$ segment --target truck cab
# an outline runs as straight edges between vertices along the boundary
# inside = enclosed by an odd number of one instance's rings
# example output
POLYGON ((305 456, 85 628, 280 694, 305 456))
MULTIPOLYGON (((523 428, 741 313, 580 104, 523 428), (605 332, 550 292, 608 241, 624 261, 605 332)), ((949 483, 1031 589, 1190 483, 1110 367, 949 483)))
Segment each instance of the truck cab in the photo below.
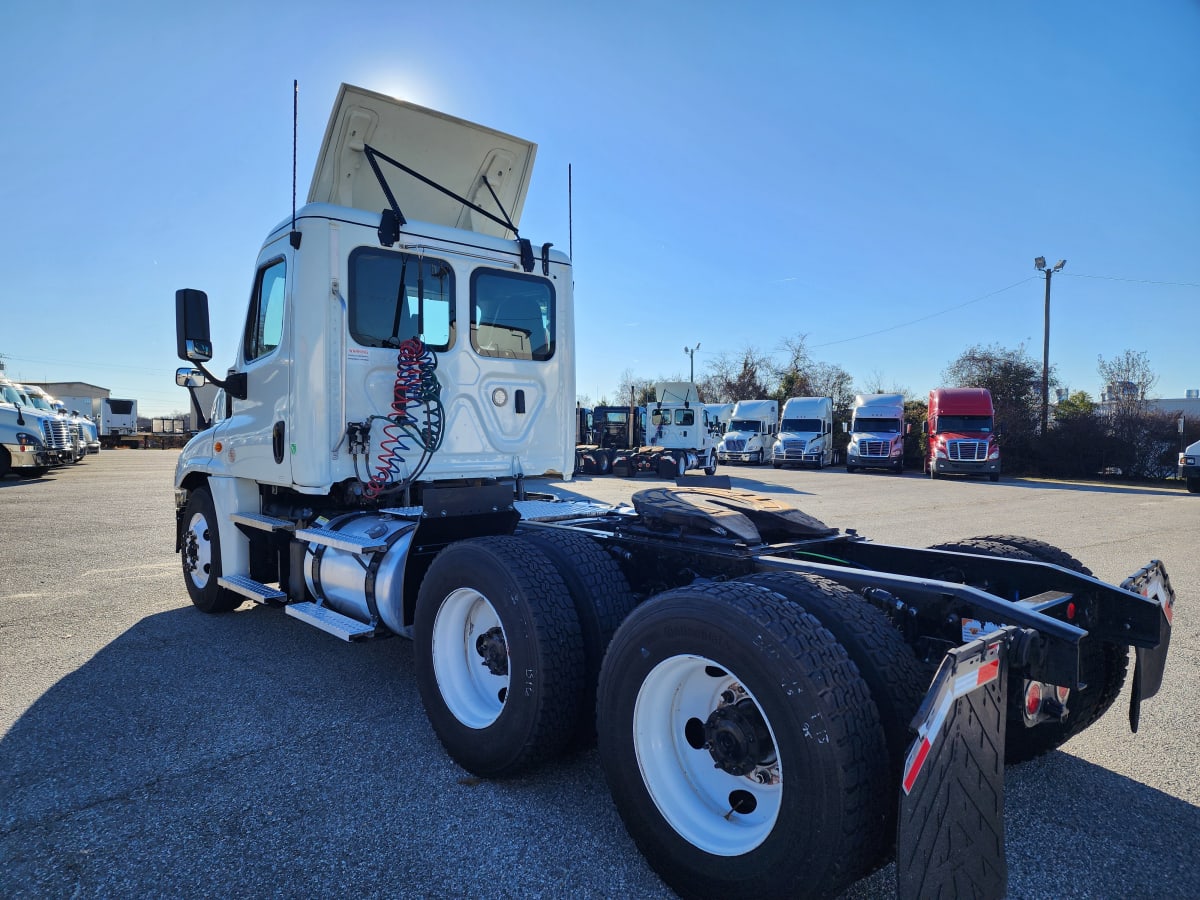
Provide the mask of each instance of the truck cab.
POLYGON ((717 457, 720 462, 739 462, 762 464, 771 455, 773 438, 779 427, 779 406, 777 400, 739 400, 732 409, 728 426, 717 447, 717 457))
POLYGON ((933 477, 950 474, 985 475, 993 482, 999 481, 1001 467, 1001 456, 994 420, 994 409, 989 390, 982 388, 939 388, 930 391, 927 418, 923 427, 928 443, 924 466, 926 473, 933 477))
POLYGON ((11 381, 0 375, 0 478, 10 473, 28 477, 38 477, 61 460, 53 446, 55 431, 50 418, 29 404, 28 400, 11 381))
POLYGON ((885 468, 897 474, 903 471, 904 439, 908 429, 904 421, 904 398, 901 393, 887 394, 858 394, 855 398, 849 430, 850 434, 846 458, 846 471, 853 472, 865 468, 885 468))
POLYGON ((775 469, 787 465, 811 465, 818 469, 833 463, 833 428, 832 399, 827 397, 795 397, 785 401, 777 435, 772 447, 771 462, 775 469))

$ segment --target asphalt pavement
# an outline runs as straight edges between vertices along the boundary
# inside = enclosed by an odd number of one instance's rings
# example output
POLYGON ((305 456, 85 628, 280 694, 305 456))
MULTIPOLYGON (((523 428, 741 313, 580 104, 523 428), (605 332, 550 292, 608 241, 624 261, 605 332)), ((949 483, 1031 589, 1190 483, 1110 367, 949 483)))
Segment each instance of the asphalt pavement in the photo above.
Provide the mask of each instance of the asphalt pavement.
MULTIPOLYGON (((351 646, 271 609, 250 604, 227 616, 206 616, 190 606, 175 553, 172 478, 176 450, 112 450, 39 480, 0 479, 0 897, 672 897, 629 840, 607 794, 595 751, 584 752, 512 781, 476 780, 449 760, 425 719, 414 682, 412 645, 400 637, 351 646)), ((854 528, 873 540, 918 546, 982 534, 1023 534, 1061 546, 1115 584, 1153 558, 1164 560, 1178 599, 1167 675, 1160 694, 1143 706, 1139 734, 1129 734, 1127 690, 1102 720, 1056 753, 1008 770, 1006 812, 1010 897, 1194 897, 1200 894, 1200 857, 1191 843, 1200 831, 1200 615, 1200 555, 1195 551, 1200 498, 1174 487, 1080 484, 1005 478, 999 483, 890 475, 728 466, 735 485, 775 495, 837 528, 854 528)), ((608 478, 542 483, 554 492, 618 503, 661 480, 608 478)), ((891 897, 895 870, 890 866, 849 889, 849 898, 891 897)))

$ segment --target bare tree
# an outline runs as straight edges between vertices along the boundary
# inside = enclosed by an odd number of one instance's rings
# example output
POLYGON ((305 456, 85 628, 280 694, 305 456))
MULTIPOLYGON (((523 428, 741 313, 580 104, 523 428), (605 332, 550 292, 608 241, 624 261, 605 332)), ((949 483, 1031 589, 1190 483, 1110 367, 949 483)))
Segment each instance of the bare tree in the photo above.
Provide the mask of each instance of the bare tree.
POLYGON ((774 368, 770 360, 754 347, 745 347, 737 358, 723 352, 710 364, 708 373, 701 383, 701 393, 706 402, 721 403, 741 400, 766 398, 772 395, 771 385, 775 378, 774 368))
POLYGON ((876 370, 871 373, 863 384, 862 389, 862 393, 875 393, 879 394, 888 393, 898 393, 908 397, 910 393, 909 389, 905 386, 900 385, 894 382, 890 384, 886 382, 882 373, 876 370))
POLYGON ((1105 387, 1105 397, 1101 407, 1110 441, 1110 457, 1125 476, 1159 477, 1164 444, 1168 446, 1173 416, 1154 411, 1147 399, 1159 378, 1151 368, 1147 354, 1143 351, 1127 350, 1110 361, 1098 356, 1098 372, 1105 387))

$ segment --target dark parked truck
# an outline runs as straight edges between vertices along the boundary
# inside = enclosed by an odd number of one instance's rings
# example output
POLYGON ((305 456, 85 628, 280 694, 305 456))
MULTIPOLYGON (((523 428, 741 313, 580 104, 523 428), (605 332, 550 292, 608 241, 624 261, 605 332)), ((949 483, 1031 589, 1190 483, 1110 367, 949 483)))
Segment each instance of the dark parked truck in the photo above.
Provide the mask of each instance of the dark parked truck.
POLYGON ((585 441, 576 447, 575 474, 603 475, 611 473, 614 460, 619 452, 637 448, 645 444, 646 412, 644 407, 632 406, 598 406, 591 409, 591 426, 585 441))
MULTIPOLYGON (((1036 540, 996 534, 922 549, 878 544, 714 477, 690 476, 636 493, 619 509, 535 492, 534 477, 572 472, 574 392, 571 261, 546 243, 536 246, 516 231, 535 147, 520 139, 353 87, 342 86, 306 205, 270 232, 259 254, 241 342, 220 385, 227 398, 214 424, 190 440, 177 465, 177 546, 191 603, 211 615, 259 602, 350 643, 396 633, 413 640, 414 676, 431 725, 452 759, 479 777, 508 777, 594 741, 616 808, 651 865, 681 894, 699 897, 832 895, 895 854, 900 897, 1004 895, 1004 765, 1052 750, 1096 721, 1122 693, 1133 648, 1131 723, 1162 682, 1175 600, 1163 565, 1150 561, 1118 586, 1101 582, 1069 554, 1036 540)), ((178 353, 200 369, 213 357, 205 294, 185 289, 176 295, 178 353)), ((705 411, 686 397, 662 410, 705 411)))
POLYGON ((998 481, 1001 469, 1001 457, 994 420, 994 410, 990 392, 983 388, 939 388, 930 391, 927 418, 923 427, 928 443, 924 466, 926 473, 933 477, 950 474, 985 475, 993 482, 998 481))

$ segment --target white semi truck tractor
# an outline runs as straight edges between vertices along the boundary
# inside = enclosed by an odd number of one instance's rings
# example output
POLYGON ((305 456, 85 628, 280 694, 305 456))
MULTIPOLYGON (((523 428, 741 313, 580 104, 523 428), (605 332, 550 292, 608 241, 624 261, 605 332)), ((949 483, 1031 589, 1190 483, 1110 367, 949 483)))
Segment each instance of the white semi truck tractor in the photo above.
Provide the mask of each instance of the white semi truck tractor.
POLYGON ((561 499, 533 489, 541 476, 571 477, 575 394, 571 260, 548 243, 535 244, 517 231, 536 148, 527 141, 358 88, 341 87, 306 203, 268 233, 255 265, 242 335, 223 377, 214 377, 206 295, 192 288, 176 293, 178 355, 223 390, 222 407, 182 452, 176 474, 177 542, 187 594, 203 613, 224 614, 247 602, 264 604, 350 643, 390 634, 412 638, 417 686, 433 729, 454 761, 481 777, 511 776, 593 740, 618 813, 648 860, 674 890, 693 897, 833 895, 896 852, 899 896, 1004 894, 1003 765, 1051 750, 1096 720, 1122 692, 1131 646, 1137 651, 1132 713, 1162 682, 1174 599, 1163 565, 1151 562, 1117 587, 1098 581, 1071 556, 1038 541, 999 535, 925 549, 879 545, 713 476, 689 475, 636 492, 624 508, 561 499))

